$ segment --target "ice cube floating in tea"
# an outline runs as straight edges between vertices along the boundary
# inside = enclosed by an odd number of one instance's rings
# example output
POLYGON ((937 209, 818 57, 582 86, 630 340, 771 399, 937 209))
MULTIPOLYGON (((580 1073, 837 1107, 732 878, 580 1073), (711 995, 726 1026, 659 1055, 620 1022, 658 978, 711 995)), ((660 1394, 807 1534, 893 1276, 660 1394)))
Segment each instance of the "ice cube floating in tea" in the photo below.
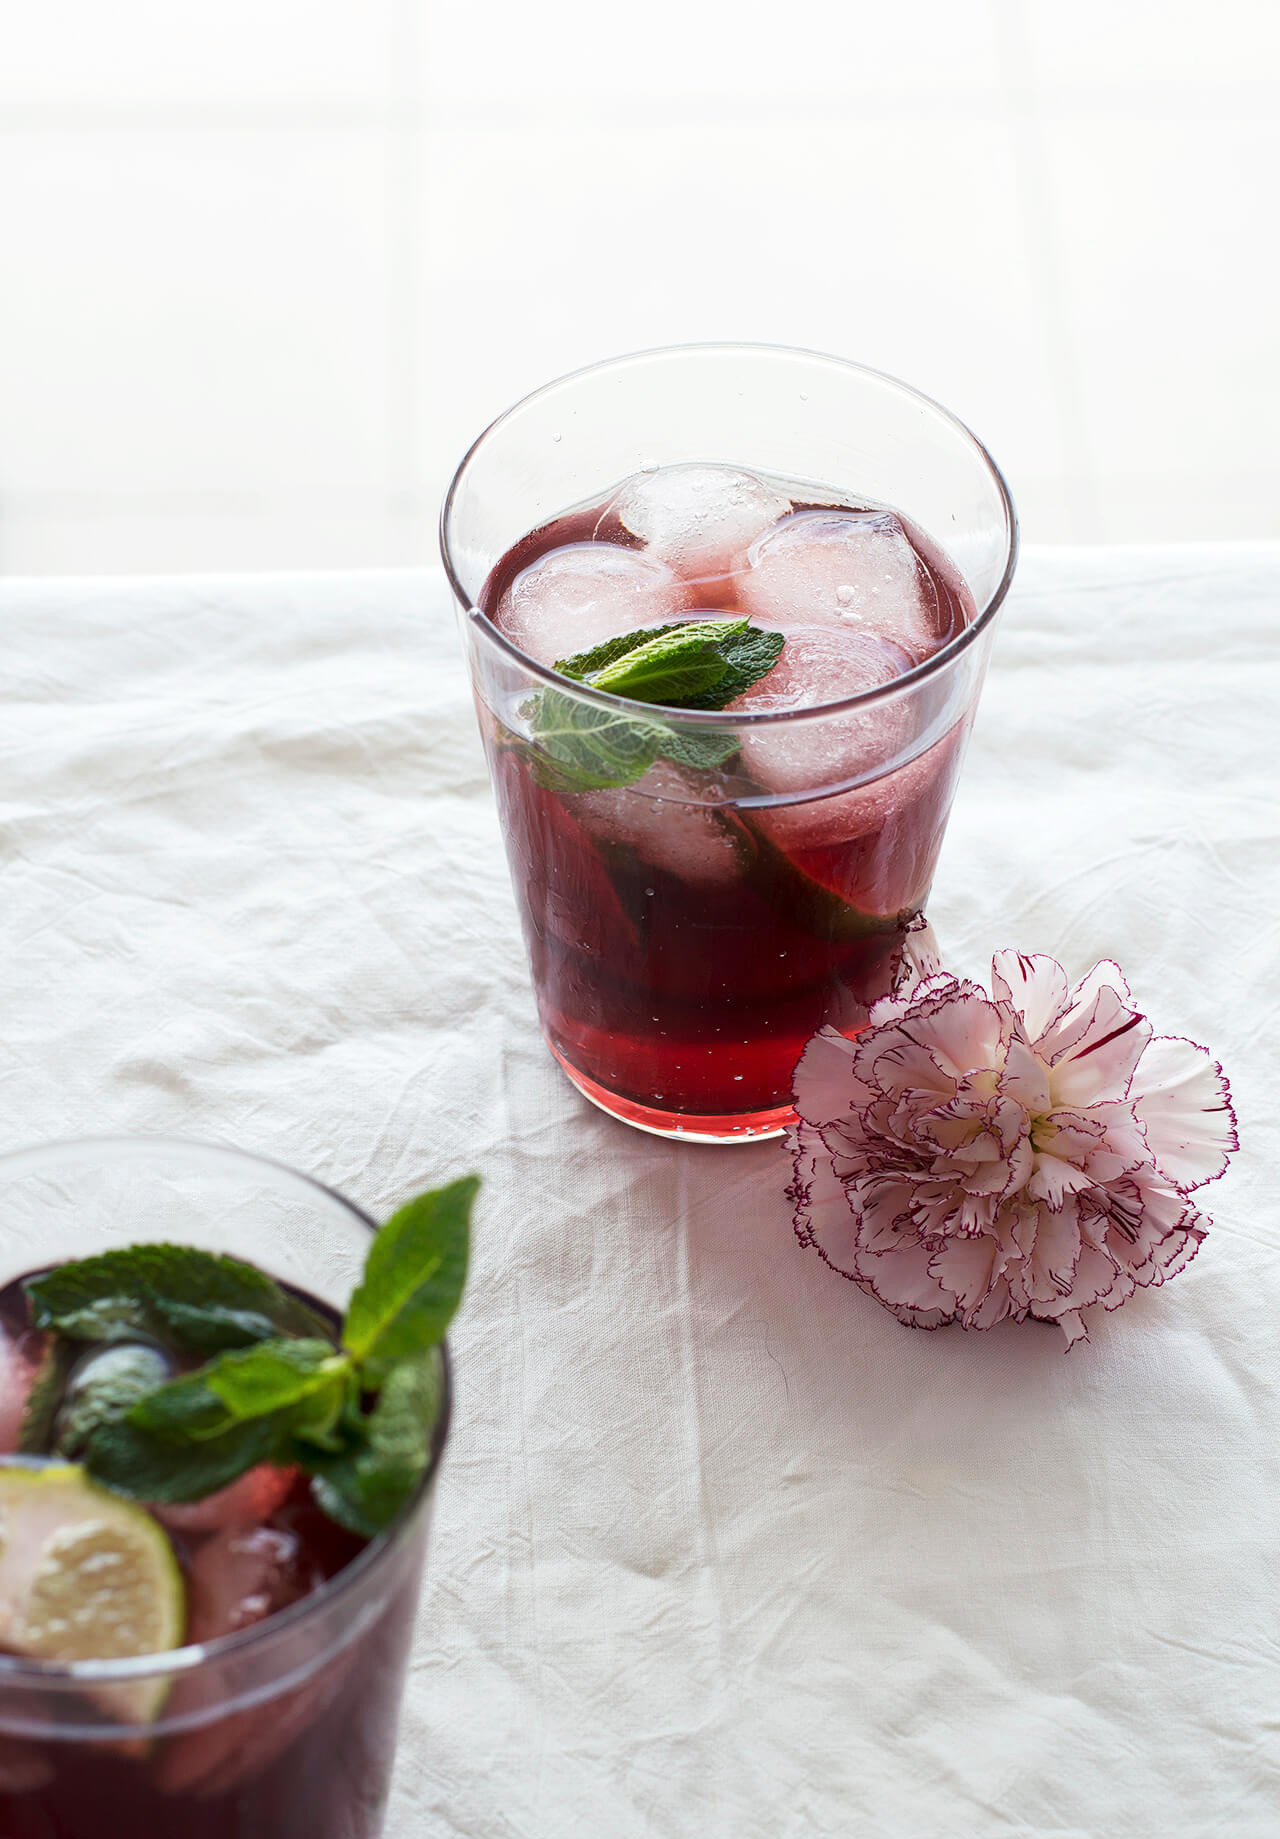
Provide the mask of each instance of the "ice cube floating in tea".
MULTIPOLYGON (((964 720, 912 754, 911 710, 890 695, 820 719, 743 726, 737 753, 711 772, 660 760, 633 785, 574 792, 548 783, 517 704, 483 717, 545 1032, 555 1054, 587 1095, 651 1128, 752 1135, 786 1118, 792 1069, 806 1041, 824 1022, 838 1025, 888 987, 899 944, 928 892, 958 766, 964 720)), ((898 512, 844 494, 722 465, 687 464, 639 474, 521 538, 494 568, 481 595, 482 609, 508 641, 547 667, 621 634, 688 619, 741 616, 786 638, 778 664, 730 705, 729 715, 813 710, 885 688, 935 655, 974 617, 973 599, 953 564, 898 512)))

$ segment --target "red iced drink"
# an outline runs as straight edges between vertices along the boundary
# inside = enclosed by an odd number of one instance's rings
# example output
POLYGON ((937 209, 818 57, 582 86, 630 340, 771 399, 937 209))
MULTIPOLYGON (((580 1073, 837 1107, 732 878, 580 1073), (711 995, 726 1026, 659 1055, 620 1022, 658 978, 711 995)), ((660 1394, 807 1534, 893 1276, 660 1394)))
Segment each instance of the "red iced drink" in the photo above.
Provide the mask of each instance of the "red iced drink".
MULTIPOLYGON (((0 1294, 0 1832, 10 1839, 371 1839, 381 1831, 426 1536, 430 1493, 449 1418, 447 1365, 440 1339, 462 1289, 471 1178, 411 1201, 375 1236, 346 1312, 246 1261, 152 1239, 67 1261, 8 1284, 0 1294)), ((264 1213, 283 1185, 296 1203, 302 1179, 226 1151, 161 1144, 134 1152, 137 1201, 183 1157, 200 1166, 206 1192, 234 1204, 232 1182, 261 1180, 264 1213)), ((88 1199, 111 1182, 110 1144, 103 1183, 75 1144, 46 1157, 88 1199)), ((56 1234, 71 1215, 47 1206, 51 1185, 36 1194, 56 1234)), ((32 1192, 16 1179, 10 1225, 32 1192)), ((342 1205, 317 1187, 316 1216, 342 1205)), ((180 1210, 181 1165, 171 1187, 180 1210)))
POLYGON ((690 1134, 755 1135, 786 1117, 793 1068, 806 1041, 823 1023, 852 1027, 861 1005, 887 990, 901 939, 928 894, 972 702, 922 715, 918 672, 964 630, 975 609, 957 569, 898 512, 728 467, 688 465, 641 474, 524 536, 492 569, 479 602, 500 633, 536 664, 547 667, 624 633, 692 620, 740 617, 785 639, 777 664, 715 718, 723 756, 713 768, 660 757, 633 783, 578 790, 545 767, 518 696, 480 707, 544 1029, 553 1050, 583 1090, 630 1120, 690 1134), (810 719, 802 713, 861 700, 810 719))

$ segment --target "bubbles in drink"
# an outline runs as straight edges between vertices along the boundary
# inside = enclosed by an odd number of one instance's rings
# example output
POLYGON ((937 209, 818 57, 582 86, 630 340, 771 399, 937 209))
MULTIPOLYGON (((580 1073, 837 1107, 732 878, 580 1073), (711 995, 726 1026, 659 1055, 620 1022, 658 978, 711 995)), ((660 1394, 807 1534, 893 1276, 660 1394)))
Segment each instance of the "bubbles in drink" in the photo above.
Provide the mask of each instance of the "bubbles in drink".
POLYGON ((664 562, 620 545, 605 543, 577 543, 554 549, 514 578, 502 597, 495 616, 498 626, 518 647, 539 662, 547 665, 592 647, 613 636, 678 618, 683 599, 680 581, 664 562))
POLYGON ((950 622, 940 611, 937 589, 896 514, 882 511, 813 510, 796 513, 764 534, 750 547, 748 568, 737 584, 738 605, 758 623, 785 629, 796 624, 824 623, 839 631, 893 641, 918 663, 940 646, 950 622))
POLYGON ((639 861, 693 884, 709 885, 729 883, 739 871, 738 848, 733 830, 715 808, 705 804, 710 789, 668 761, 659 761, 633 786, 619 790, 582 793, 566 800, 598 846, 632 852, 639 861))
POLYGON ((713 589, 745 566, 747 549, 754 539, 791 511, 791 498, 752 473, 721 465, 692 464, 667 467, 637 475, 623 484, 611 507, 625 529, 643 541, 647 554, 664 561, 685 578, 700 580, 713 589))

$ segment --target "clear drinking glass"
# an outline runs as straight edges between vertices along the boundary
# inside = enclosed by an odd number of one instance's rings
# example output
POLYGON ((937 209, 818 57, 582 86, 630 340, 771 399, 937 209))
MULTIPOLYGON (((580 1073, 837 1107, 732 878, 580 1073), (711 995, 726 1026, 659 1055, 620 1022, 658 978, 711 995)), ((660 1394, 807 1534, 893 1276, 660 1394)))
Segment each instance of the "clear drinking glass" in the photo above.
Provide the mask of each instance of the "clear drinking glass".
MULTIPOLYGON (((59 1665, 0 1655, 0 1834, 9 1839, 374 1839, 381 1829, 433 1493, 449 1419, 447 1381, 430 1466, 419 1493, 398 1522, 313 1593, 254 1627, 155 1657, 59 1665), (128 1715, 129 1689, 142 1680, 163 1680, 169 1689, 156 1719, 140 1725, 128 1715)), ((374 1223, 348 1200, 309 1178, 256 1156, 205 1143, 143 1138, 64 1142, 0 1157, 0 1283, 137 1241, 169 1241, 245 1258, 339 1316, 362 1271, 374 1223)))
POLYGON ((552 1053, 581 1092, 614 1116, 661 1135, 727 1143, 777 1134, 790 1119, 791 1073, 807 1039, 824 1023, 853 1030, 861 1003, 883 993, 901 940, 928 893, 999 610, 1014 572, 1016 516, 1004 479, 981 443, 942 407, 892 378, 832 357, 771 347, 704 345, 635 354, 566 376, 519 402, 478 437, 455 475, 442 512, 442 556, 456 599, 545 1034, 552 1053), (726 765, 654 770, 629 787, 583 794, 556 785, 531 718, 539 693, 554 687, 584 720, 654 711, 569 682, 515 647, 482 611, 487 589, 523 538, 575 508, 598 504, 620 480, 650 468, 711 461, 811 486, 813 503, 887 507, 902 514, 963 602, 963 624, 939 652, 885 685, 811 708, 719 714, 663 710, 661 720, 680 734, 740 748, 726 765), (752 766, 769 749, 806 765, 766 785, 752 766))

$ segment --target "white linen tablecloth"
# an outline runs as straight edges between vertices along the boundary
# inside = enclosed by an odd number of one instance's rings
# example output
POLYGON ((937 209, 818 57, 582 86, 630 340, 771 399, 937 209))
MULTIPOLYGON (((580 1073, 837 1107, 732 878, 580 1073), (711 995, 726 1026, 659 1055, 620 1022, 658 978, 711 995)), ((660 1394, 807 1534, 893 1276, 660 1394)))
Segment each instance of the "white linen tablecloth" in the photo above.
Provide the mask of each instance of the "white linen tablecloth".
POLYGON ((1074 976, 1114 955, 1158 1028, 1210 1044, 1233 1080, 1244 1148, 1206 1204, 1217 1226, 1186 1275, 1095 1324, 1092 1343, 1065 1355, 1058 1333, 1033 1324, 980 1335, 911 1333, 794 1243, 780 1146, 678 1147, 627 1131, 579 1099, 542 1048, 447 593, 438 574, 0 584, 1 1147, 69 1133, 163 1130, 228 1139, 310 1170, 383 1216, 418 1187, 476 1167, 486 1176, 470 1296, 454 1337, 460 1390, 403 1725, 389 1839, 758 1839, 1224 1835, 1273 1839, 1280 1827, 1280 1227, 1276 1206, 1280 546, 1031 552, 1009 603, 930 908, 950 968, 982 976, 996 946, 1052 951, 1074 976))

